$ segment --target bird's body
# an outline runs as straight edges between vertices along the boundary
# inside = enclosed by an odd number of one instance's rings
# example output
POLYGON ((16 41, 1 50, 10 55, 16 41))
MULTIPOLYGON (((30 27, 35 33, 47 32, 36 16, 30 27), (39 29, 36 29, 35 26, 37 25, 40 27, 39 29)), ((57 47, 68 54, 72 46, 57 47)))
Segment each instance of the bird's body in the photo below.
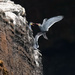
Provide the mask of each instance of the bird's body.
POLYGON ((32 30, 31 26, 33 23, 34 22, 30 22, 29 25, 29 29, 32 30))

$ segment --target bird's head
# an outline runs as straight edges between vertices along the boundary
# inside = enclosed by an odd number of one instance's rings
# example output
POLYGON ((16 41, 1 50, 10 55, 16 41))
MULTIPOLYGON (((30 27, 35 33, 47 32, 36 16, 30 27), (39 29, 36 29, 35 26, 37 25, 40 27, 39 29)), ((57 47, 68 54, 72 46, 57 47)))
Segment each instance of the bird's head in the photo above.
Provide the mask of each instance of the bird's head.
POLYGON ((35 23, 31 22, 30 21, 30 25, 34 26, 35 23))

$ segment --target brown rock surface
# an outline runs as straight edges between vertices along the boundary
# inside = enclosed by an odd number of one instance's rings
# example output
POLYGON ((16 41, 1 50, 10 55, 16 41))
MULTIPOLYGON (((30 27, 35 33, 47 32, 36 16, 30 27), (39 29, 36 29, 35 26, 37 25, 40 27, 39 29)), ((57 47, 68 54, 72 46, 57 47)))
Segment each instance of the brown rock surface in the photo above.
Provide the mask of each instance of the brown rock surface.
MULTIPOLYGON (((25 21, 25 24, 21 19, 21 18, 16 19, 16 24, 13 23, 14 20, 6 17, 5 13, 4 11, 0 11, 0 75, 42 75, 41 71, 42 67, 40 66, 41 67, 37 67, 35 63, 34 55, 33 44, 33 33, 28 27, 27 23, 26 22, 28 21, 25 21)), ((39 60, 41 60, 40 57, 39 60)), ((41 61, 40 64, 41 65, 41 61)))

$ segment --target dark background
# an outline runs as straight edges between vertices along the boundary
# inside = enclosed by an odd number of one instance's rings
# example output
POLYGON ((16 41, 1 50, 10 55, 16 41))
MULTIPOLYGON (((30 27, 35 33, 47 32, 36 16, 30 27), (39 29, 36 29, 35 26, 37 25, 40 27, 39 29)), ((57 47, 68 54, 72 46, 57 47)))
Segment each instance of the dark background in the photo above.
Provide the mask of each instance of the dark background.
MULTIPOLYGON (((28 22, 35 22, 42 23, 43 19, 45 18, 49 18, 54 16, 63 15, 64 17, 64 19, 57 23, 52 26, 47 33, 48 39, 50 40, 46 40, 42 37, 40 37, 39 42, 40 48, 38 49, 40 49, 43 56, 43 61, 42 59, 43 65, 43 72, 44 74, 42 75, 75 75, 75 10, 74 12, 75 8, 75 1, 73 0, 14 0, 14 2, 19 4, 23 6, 26 10, 26 17, 28 22)), ((39 31, 39 28, 36 26, 34 27, 32 27, 34 33, 34 37, 39 31)))

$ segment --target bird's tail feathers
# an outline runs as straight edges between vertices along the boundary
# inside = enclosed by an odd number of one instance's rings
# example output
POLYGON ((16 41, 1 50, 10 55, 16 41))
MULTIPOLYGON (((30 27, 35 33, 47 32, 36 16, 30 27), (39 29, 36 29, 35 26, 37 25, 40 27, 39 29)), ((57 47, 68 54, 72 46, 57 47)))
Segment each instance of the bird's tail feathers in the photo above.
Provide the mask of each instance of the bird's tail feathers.
POLYGON ((43 36, 47 41, 48 39, 48 38, 45 31, 43 34, 43 36))

